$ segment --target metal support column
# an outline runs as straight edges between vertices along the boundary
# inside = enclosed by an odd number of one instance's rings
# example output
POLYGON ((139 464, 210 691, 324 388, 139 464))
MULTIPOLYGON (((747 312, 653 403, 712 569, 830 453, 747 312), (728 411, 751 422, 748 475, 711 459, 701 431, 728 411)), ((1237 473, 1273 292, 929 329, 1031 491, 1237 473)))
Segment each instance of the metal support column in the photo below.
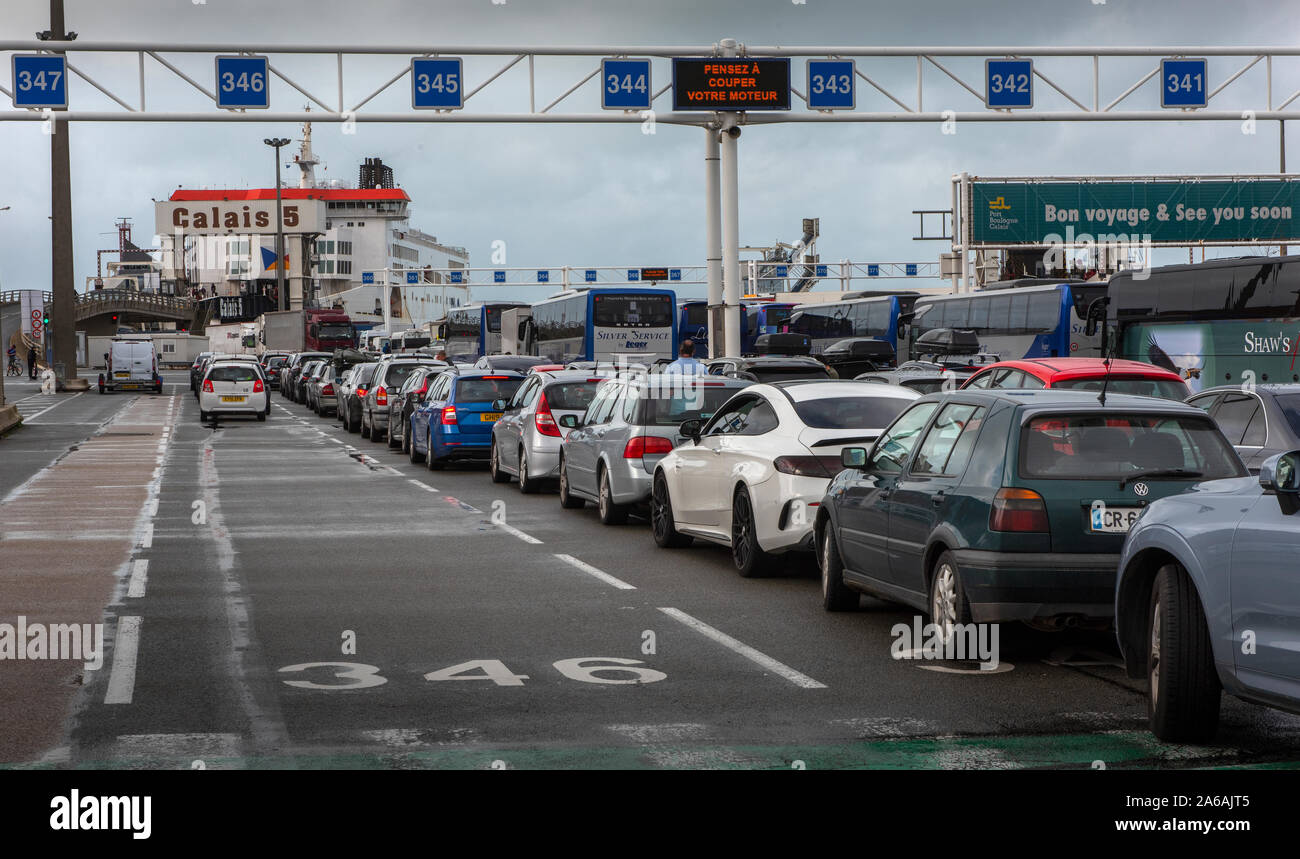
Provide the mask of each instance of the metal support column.
POLYGON ((718 130, 705 126, 706 144, 705 164, 706 230, 706 266, 708 313, 707 319, 710 357, 722 356, 724 326, 721 242, 720 186, 720 163, 718 130))
MULTIPOLYGON (((76 293, 73 266, 73 244, 69 144, 69 123, 57 120, 51 123, 51 244, 53 308, 50 329, 43 336, 53 336, 53 363, 63 365, 65 379, 77 379, 75 319, 76 293)), ((63 0, 50 0, 50 39, 67 40, 63 0)), ((48 351, 41 360, 47 360, 48 351)))
MULTIPOLYGON (((741 354, 740 324, 740 295, 738 177, 737 141, 740 135, 739 113, 720 113, 721 127, 719 135, 720 153, 724 322, 725 336, 720 354, 737 355, 741 354)), ((737 55, 737 41, 725 38, 719 44, 723 56, 733 57, 737 55)))

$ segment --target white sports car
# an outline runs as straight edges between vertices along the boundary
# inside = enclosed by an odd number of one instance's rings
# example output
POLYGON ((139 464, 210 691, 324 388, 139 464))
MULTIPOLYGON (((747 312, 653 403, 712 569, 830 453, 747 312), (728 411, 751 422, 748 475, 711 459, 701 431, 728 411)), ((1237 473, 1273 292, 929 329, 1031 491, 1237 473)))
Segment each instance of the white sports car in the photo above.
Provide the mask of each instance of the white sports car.
POLYGON ((831 478, 841 470, 840 451, 844 446, 868 446, 920 393, 900 386, 852 381, 790 381, 748 386, 726 402, 706 424, 690 420, 681 425, 680 434, 689 439, 663 458, 655 470, 651 501, 652 528, 657 545, 667 548, 689 545, 695 537, 731 547, 735 563, 742 577, 756 576, 777 565, 774 556, 793 550, 812 550, 814 516, 831 478))

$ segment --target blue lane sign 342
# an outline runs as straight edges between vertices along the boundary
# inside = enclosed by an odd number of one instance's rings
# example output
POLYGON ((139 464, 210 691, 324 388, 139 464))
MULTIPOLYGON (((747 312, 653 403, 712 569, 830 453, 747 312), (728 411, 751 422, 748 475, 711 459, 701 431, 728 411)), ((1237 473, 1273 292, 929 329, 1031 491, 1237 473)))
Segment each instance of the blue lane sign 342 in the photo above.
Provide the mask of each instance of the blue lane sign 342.
POLYGON ((1207 78, 1207 60, 1203 58, 1173 58, 1161 60, 1161 106, 1165 108, 1205 108, 1208 102, 1206 86, 1207 78))
POLYGON ((603 59, 602 63, 601 76, 602 108, 607 109, 636 110, 650 110, 653 95, 651 80, 651 68, 649 59, 603 59))
POLYGON ((40 54, 13 54, 12 60, 13 105, 19 108, 64 108, 68 107, 65 57, 40 54))
POLYGON ((260 56, 219 55, 215 57, 216 71, 216 104, 219 109, 269 109, 268 58, 260 56))
POLYGON ((1006 108, 1033 108, 1033 72, 1032 59, 986 59, 986 106, 991 109, 1006 108))
POLYGON ((413 58, 411 66, 412 92, 412 107, 418 109, 459 109, 463 107, 464 94, 461 58, 413 58))
POLYGON ((809 108, 817 110, 834 110, 838 109, 851 110, 855 108, 855 66, 853 60, 809 60, 807 64, 808 85, 807 98, 809 108))

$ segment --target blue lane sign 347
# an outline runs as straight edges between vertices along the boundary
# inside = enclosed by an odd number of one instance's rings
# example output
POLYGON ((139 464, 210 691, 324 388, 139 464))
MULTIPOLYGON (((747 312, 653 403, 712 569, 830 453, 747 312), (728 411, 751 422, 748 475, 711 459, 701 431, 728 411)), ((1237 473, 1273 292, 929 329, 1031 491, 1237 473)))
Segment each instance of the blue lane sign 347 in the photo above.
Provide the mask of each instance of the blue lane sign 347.
POLYGON ((1033 108, 1033 72, 1032 59, 986 59, 986 106, 991 109, 1006 108, 1033 108))
POLYGON ((219 55, 215 57, 216 69, 216 105, 222 109, 269 109, 268 58, 261 56, 219 55))
POLYGON ((464 94, 461 58, 413 58, 411 66, 412 90, 412 107, 418 109, 459 109, 463 107, 464 94))
POLYGON ((13 105, 19 108, 64 108, 68 107, 66 63, 65 57, 40 54, 13 54, 12 61, 13 105))
POLYGON ((817 110, 833 110, 840 109, 851 110, 855 108, 855 66, 853 60, 808 60, 807 65, 808 84, 807 99, 809 108, 817 110))
POLYGON ((1161 106, 1165 108, 1205 108, 1208 103, 1206 86, 1207 78, 1207 60, 1203 58, 1172 58, 1161 60, 1161 106))
POLYGON ((638 110, 650 110, 653 95, 651 81, 651 68, 649 59, 602 59, 601 75, 602 109, 638 110))

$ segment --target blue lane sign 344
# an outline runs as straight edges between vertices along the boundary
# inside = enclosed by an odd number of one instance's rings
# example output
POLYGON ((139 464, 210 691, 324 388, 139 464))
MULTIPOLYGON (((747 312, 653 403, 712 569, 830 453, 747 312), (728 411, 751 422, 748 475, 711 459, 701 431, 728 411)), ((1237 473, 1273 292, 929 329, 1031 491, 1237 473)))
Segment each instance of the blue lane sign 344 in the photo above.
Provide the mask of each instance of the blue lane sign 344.
POLYGON ((438 57, 434 58, 413 58, 411 66, 412 92, 412 107, 418 109, 459 109, 463 107, 464 94, 461 58, 438 57))
POLYGON ((651 68, 649 59, 602 59, 601 75, 602 109, 638 110, 650 110, 653 95, 651 80, 651 68))
POLYGON ((1206 86, 1207 80, 1207 60, 1203 58, 1171 58, 1161 60, 1161 106, 1165 108, 1205 108, 1208 103, 1206 86))
POLYGON ((1032 59, 986 59, 986 106, 991 109, 1006 108, 1033 108, 1033 72, 1032 59))
POLYGON ((216 104, 219 109, 269 109, 268 59, 263 56, 219 55, 215 57, 216 71, 216 104))
POLYGON ((64 108, 68 106, 65 57, 40 54, 13 54, 12 60, 13 105, 19 108, 64 108))
POLYGON ((807 99, 809 108, 817 110, 834 110, 838 109, 851 110, 855 108, 855 65, 853 60, 808 60, 807 65, 808 86, 807 99))

